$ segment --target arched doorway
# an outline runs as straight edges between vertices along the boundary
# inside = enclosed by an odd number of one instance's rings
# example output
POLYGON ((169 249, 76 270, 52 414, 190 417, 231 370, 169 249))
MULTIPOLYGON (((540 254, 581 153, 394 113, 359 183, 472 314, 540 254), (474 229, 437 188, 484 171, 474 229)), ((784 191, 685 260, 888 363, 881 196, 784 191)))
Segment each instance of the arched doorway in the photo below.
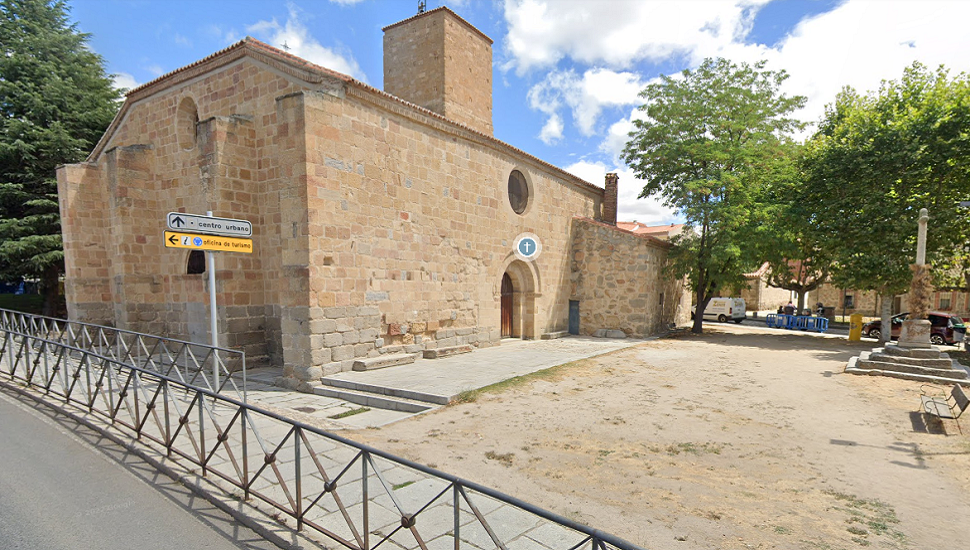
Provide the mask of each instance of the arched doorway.
POLYGON ((501 338, 508 338, 513 337, 513 295, 514 293, 512 280, 507 272, 503 276, 501 286, 501 338))
POLYGON ((500 333, 502 338, 517 338, 530 339, 537 338, 536 305, 536 300, 540 295, 538 291, 538 277, 532 266, 513 258, 506 267, 502 275, 499 295, 501 314, 501 328, 500 333))

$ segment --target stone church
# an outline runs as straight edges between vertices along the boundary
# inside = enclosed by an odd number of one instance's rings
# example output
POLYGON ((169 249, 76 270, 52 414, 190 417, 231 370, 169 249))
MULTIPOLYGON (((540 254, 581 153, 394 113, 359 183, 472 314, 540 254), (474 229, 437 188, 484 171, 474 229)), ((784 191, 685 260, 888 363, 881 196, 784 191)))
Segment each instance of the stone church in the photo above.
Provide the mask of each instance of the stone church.
POLYGON ((208 343, 208 281, 202 252, 163 246, 167 211, 250 220, 253 225, 253 253, 215 253, 220 345, 244 350, 254 362, 281 366, 293 386, 351 367, 355 359, 446 348, 499 344, 503 338, 536 338, 619 329, 629 336, 646 336, 686 320, 690 302, 680 283, 664 276, 668 242, 616 228, 617 177, 610 173, 601 188, 500 141, 492 136, 492 40, 448 8, 437 8, 384 28, 384 91, 249 38, 130 91, 116 118, 85 162, 57 169, 64 242, 68 312, 72 319, 208 343), (542 253, 525 260, 513 250, 518 236, 532 234, 542 253))

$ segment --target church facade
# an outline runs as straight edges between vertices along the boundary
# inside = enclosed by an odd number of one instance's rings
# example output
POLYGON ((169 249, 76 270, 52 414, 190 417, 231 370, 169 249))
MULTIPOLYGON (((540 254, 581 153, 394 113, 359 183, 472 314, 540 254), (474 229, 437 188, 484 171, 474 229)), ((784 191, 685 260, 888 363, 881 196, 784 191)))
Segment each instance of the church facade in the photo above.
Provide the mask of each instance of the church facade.
POLYGON ((448 8, 438 8, 385 28, 384 91, 249 38, 130 91, 116 119, 85 162, 57 169, 64 240, 68 310, 71 319, 208 342, 208 281, 198 252, 163 246, 167 211, 246 219, 253 223, 253 253, 216 252, 216 283, 220 345, 244 349, 255 360, 281 366, 294 388, 328 373, 349 369, 355 359, 462 345, 496 345, 505 337, 536 338, 570 330, 587 335, 608 328, 636 337, 656 333, 689 317, 689 299, 679 283, 664 276, 669 243, 616 228, 617 178, 608 174, 604 187, 596 186, 492 137, 491 40, 448 8), (540 255, 525 259, 512 248, 525 233, 542 245, 540 255))

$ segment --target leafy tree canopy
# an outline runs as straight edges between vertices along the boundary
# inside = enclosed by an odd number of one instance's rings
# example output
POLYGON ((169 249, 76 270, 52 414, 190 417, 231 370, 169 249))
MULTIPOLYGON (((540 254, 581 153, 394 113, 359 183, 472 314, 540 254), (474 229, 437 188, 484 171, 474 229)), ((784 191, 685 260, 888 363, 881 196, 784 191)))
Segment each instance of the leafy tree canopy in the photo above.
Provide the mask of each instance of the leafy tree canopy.
POLYGON ((964 73, 952 79, 942 66, 934 72, 915 62, 898 81, 884 81, 879 90, 864 96, 847 87, 826 110, 817 134, 807 143, 804 167, 806 180, 800 198, 808 216, 824 238, 826 248, 834 255, 835 281, 848 289, 874 290, 886 296, 905 292, 912 277, 909 267, 915 259, 918 212, 922 208, 929 208, 928 261, 936 265, 938 276, 950 277, 968 238, 967 211, 961 211, 956 203, 970 198, 970 81, 964 73))
POLYGON ((700 332, 703 311, 711 297, 721 288, 739 288, 743 283, 743 274, 760 264, 755 243, 760 215, 756 212, 763 187, 776 176, 786 156, 787 136, 801 125, 789 115, 804 104, 803 96, 788 97, 779 91, 787 73, 766 70, 764 62, 738 65, 724 59, 707 59, 695 70, 686 70, 674 77, 662 76, 659 82, 647 86, 640 95, 646 102, 638 109, 645 115, 634 123, 636 127, 623 153, 624 160, 646 184, 639 197, 658 195, 684 219, 688 229, 673 241, 678 245, 671 253, 672 269, 677 276, 686 276, 690 287, 696 293, 697 313, 693 331, 700 332))
POLYGON ((55 168, 61 164, 81 161, 102 135, 116 112, 120 95, 105 72, 102 58, 87 48, 88 35, 79 32, 68 20, 68 9, 63 1, 35 0, 0 0, 0 279, 15 280, 24 277, 40 278, 48 299, 44 310, 49 312, 56 297, 58 277, 63 267, 55 168))

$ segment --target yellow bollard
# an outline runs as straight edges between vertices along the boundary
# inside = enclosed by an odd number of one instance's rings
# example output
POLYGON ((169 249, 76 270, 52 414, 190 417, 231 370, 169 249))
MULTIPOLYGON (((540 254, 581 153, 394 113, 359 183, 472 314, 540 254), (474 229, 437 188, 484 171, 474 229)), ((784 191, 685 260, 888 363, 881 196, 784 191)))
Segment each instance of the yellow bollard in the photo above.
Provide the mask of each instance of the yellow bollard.
POLYGON ((861 340, 863 317, 859 312, 854 314, 850 315, 849 332, 848 340, 852 342, 857 342, 861 340))

